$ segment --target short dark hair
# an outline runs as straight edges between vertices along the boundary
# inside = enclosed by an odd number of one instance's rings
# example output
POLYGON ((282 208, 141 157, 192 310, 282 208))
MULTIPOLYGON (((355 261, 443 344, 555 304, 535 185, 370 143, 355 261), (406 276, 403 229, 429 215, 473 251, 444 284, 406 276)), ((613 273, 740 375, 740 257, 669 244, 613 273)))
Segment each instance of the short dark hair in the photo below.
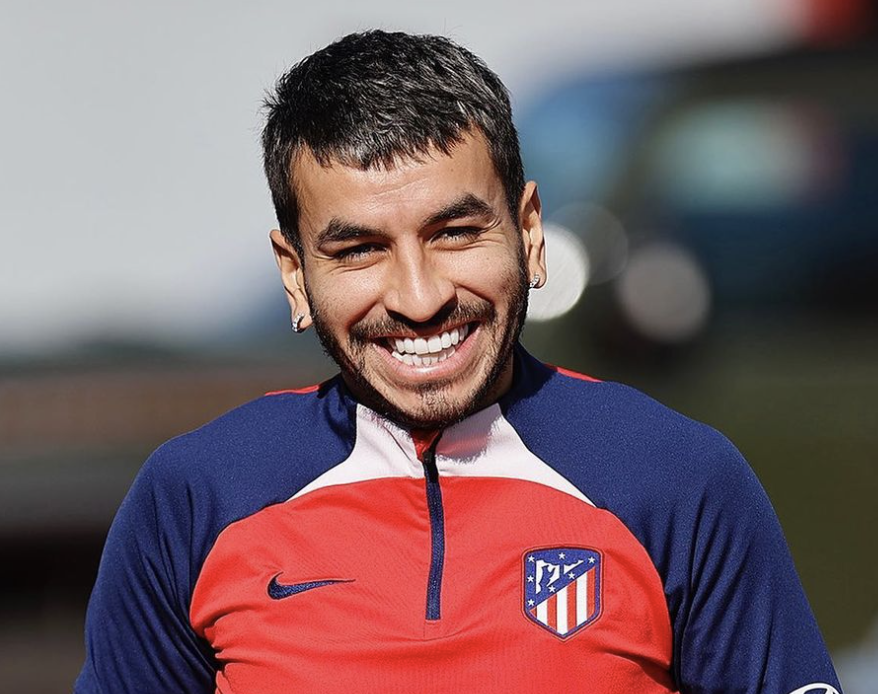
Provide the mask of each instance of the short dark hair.
POLYGON ((525 184, 517 133, 513 124, 508 90, 479 57, 445 37, 375 30, 347 35, 297 63, 277 81, 275 92, 266 98, 267 119, 262 135, 264 166, 281 231, 302 257, 298 228, 298 207, 292 175, 296 156, 305 146, 322 166, 334 161, 366 170, 378 166, 389 166, 399 157, 417 157, 433 147, 446 154, 470 132, 481 131, 504 189, 512 220, 517 224, 517 207, 525 184))

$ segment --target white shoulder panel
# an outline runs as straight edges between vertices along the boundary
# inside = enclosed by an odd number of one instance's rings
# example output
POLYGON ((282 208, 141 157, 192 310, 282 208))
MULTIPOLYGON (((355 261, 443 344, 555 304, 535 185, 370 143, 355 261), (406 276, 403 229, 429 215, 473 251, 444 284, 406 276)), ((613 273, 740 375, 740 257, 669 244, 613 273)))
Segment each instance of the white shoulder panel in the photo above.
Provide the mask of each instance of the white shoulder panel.
POLYGON ((362 405, 357 405, 356 418, 356 439, 354 447, 348 458, 315 479, 295 494, 292 498, 296 498, 320 488, 336 485, 390 477, 409 477, 420 478, 424 476, 423 468, 417 457, 413 442, 407 431, 362 405))
POLYGON ((512 426, 503 416, 499 406, 495 404, 477 413, 446 431, 440 440, 437 452, 437 464, 441 476, 499 477, 529 481, 544 485, 568 494, 593 506, 593 502, 584 495, 578 488, 535 455, 528 449, 512 426))
MULTIPOLYGON (((499 406, 495 404, 448 428, 440 438, 436 453, 436 460, 440 476, 473 477, 495 477, 529 481, 556 489, 589 504, 594 505, 578 488, 531 452, 508 421, 503 417, 499 406)), ((354 447, 348 458, 312 481, 291 498, 297 498, 315 490, 331 486, 392 477, 424 478, 423 465, 418 459, 414 444, 408 431, 362 405, 358 405, 356 415, 356 439, 354 447)))

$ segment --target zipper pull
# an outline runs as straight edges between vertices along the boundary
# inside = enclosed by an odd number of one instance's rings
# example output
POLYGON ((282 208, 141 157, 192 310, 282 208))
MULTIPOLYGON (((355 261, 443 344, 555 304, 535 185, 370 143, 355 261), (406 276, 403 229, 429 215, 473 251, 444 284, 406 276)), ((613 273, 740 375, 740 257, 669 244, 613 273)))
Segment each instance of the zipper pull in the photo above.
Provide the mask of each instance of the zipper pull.
POLYGON ((410 431, 418 459, 423 463, 427 462, 425 457, 429 451, 434 461, 435 459, 435 450, 443 430, 435 429, 413 429, 410 431))
POLYGON ((436 440, 425 452, 422 457, 422 461, 428 481, 434 483, 438 483, 438 467, 436 463, 436 445, 438 442, 438 436, 436 440))

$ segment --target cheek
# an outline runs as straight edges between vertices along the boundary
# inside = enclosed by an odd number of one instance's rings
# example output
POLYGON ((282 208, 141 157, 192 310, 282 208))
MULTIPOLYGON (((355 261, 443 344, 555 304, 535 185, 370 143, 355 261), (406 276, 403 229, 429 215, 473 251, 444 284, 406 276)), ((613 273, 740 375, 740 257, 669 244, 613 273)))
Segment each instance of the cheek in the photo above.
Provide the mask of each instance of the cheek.
POLYGON ((511 294, 511 289, 521 279, 520 257, 507 250, 499 254, 495 249, 474 249, 460 254, 453 262, 454 274, 459 286, 465 287, 482 297, 496 303, 511 294))
POLYGON ((324 276, 313 280, 309 286, 309 299, 313 308, 318 312, 324 324, 335 333, 346 332, 348 328, 367 316, 377 304, 380 293, 380 282, 374 273, 362 272, 350 272, 324 276))

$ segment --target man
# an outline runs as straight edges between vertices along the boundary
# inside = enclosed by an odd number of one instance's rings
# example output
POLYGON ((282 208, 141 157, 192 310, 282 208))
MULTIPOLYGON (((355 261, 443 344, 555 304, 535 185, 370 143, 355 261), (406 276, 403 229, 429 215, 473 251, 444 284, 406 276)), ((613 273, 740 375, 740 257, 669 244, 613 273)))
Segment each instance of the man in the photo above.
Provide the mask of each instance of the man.
POLYGON ((443 38, 369 32, 345 37, 296 65, 279 82, 264 132, 265 166, 281 228, 270 233, 296 332, 314 327, 342 374, 318 387, 269 394, 159 448, 142 470, 112 527, 89 610, 87 662, 77 683, 77 692, 538 692, 554 690, 648 694, 662 692, 835 693, 839 686, 769 503, 745 461, 723 437, 630 389, 544 366, 517 345, 530 291, 547 279, 536 184, 525 183, 506 90, 477 57, 443 38))

